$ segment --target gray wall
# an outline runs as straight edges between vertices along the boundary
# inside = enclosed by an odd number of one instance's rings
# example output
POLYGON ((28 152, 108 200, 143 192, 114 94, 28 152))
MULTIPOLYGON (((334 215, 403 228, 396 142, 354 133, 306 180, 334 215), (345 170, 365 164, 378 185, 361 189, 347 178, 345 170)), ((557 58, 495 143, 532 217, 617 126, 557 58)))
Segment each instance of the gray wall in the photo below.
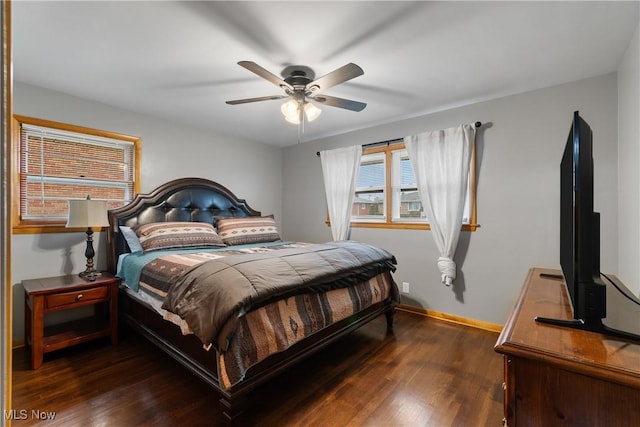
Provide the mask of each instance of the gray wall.
POLYGON ((285 148, 283 156, 283 234, 290 239, 318 242, 331 240, 330 229, 325 225, 326 207, 320 162, 315 151, 357 144, 363 144, 478 121, 485 123, 477 135, 478 159, 478 221, 481 227, 475 232, 463 232, 455 259, 459 267, 458 279, 452 288, 441 284, 436 264, 438 254, 430 232, 422 230, 352 229, 351 238, 375 244, 390 250, 398 258, 397 282, 411 283, 411 293, 402 295, 402 303, 426 309, 502 325, 518 294, 528 269, 533 266, 559 268, 559 164, 575 109, 591 125, 594 134, 595 188, 595 209, 601 212, 602 271, 615 273, 618 267, 617 212, 617 90, 616 73, 463 107, 285 148))
MULTIPOLYGON (((411 294, 402 294, 402 302, 414 306, 502 325, 513 304, 528 269, 533 266, 558 268, 558 180, 558 166, 574 109, 579 111, 594 130, 595 186, 595 208, 602 214, 602 270, 614 273, 618 272, 617 81, 615 73, 598 77, 427 115, 282 149, 252 143, 112 108, 108 106, 31 86, 15 83, 14 113, 140 136, 143 140, 142 167, 142 190, 147 191, 168 180, 183 176, 202 176, 221 182, 257 209, 277 216, 284 239, 318 242, 331 240, 330 229, 325 225, 326 208, 320 163, 315 151, 356 144, 363 144, 480 120, 485 124, 478 133, 478 220, 481 227, 475 232, 463 232, 456 257, 460 268, 456 286, 448 288, 441 284, 435 261, 438 255, 429 231, 376 229, 353 229, 351 237, 387 248, 399 259, 396 281, 411 283, 411 294)), ((14 340, 23 338, 23 297, 19 280, 79 271, 84 268, 84 235, 62 234, 18 235, 13 236, 14 320, 14 340)), ((98 267, 104 268, 104 240, 97 234, 98 267)), ((632 190, 637 198, 638 180, 632 190)))
MULTIPOLYGON (((217 181, 224 185, 238 196, 247 200, 251 207, 266 214, 273 213, 278 222, 281 218, 282 184, 281 180, 282 152, 280 148, 246 141, 118 109, 102 104, 56 92, 19 83, 14 84, 14 113, 17 114, 142 137, 141 174, 141 191, 146 192, 171 179, 189 176, 203 177, 217 181)), ((13 335, 15 342, 24 338, 23 314, 24 310, 24 294, 19 281, 26 279, 81 272, 85 267, 86 234, 81 233, 53 233, 49 234, 26 234, 12 235, 13 312, 13 335)), ((94 238, 97 268, 106 269, 105 240, 104 233, 95 233, 94 238)), ((58 318, 52 316, 50 322, 62 321, 67 316, 61 314, 58 318)))
POLYGON ((640 150, 640 24, 631 40, 618 72, 618 115, 619 137, 619 224, 618 228, 619 238, 619 277, 633 293, 640 295, 640 150))

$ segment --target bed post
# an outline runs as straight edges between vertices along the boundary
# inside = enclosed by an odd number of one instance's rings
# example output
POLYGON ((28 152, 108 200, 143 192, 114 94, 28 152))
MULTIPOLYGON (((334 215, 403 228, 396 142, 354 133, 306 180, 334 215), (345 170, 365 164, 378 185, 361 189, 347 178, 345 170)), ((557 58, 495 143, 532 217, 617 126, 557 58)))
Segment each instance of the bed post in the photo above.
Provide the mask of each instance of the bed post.
POLYGON ((385 313, 388 331, 392 332, 393 330, 393 320, 395 310, 395 306, 391 306, 385 313))
POLYGON ((245 395, 232 397, 232 396, 224 393, 219 400, 221 411, 227 426, 231 427, 235 425, 241 425, 240 419, 244 413, 247 399, 245 395))

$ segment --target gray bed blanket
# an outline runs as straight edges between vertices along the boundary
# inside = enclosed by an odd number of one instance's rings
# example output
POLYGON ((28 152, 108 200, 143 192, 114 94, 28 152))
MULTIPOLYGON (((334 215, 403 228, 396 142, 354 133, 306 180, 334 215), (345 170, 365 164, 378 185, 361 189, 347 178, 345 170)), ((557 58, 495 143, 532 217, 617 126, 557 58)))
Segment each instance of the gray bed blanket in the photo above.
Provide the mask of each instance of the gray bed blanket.
POLYGON ((212 344, 218 350, 223 351, 227 348, 238 319, 250 310, 278 299, 302 293, 321 292, 349 286, 367 280, 384 271, 395 271, 396 258, 384 249, 354 241, 339 241, 299 248, 285 249, 274 252, 230 256, 201 263, 184 272, 170 288, 163 307, 183 318, 196 336, 206 345, 212 344))

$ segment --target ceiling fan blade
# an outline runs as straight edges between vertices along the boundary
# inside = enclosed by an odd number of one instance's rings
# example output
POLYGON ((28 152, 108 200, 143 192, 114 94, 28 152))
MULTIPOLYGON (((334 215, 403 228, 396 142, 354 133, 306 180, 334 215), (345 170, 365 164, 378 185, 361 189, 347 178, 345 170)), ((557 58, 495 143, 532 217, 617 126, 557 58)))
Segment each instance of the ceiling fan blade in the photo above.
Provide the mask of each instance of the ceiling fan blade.
POLYGON ((237 64, 254 73, 263 78, 284 89, 288 89, 292 91, 293 87, 279 77, 257 64, 251 61, 241 61, 237 64))
POLYGON ((274 95, 270 96, 266 96, 253 98, 242 99, 236 100, 226 101, 227 104, 234 105, 247 103, 265 101, 272 100, 276 100, 289 97, 287 96, 289 95, 274 95))
POLYGON ((365 108, 367 104, 361 102, 335 97, 324 95, 317 95, 309 98, 321 104, 350 110, 355 111, 361 111, 365 108))
POLYGON ((327 89, 328 88, 337 85, 364 74, 364 72, 361 67, 353 63, 349 63, 313 81, 307 85, 308 90, 313 92, 327 89))

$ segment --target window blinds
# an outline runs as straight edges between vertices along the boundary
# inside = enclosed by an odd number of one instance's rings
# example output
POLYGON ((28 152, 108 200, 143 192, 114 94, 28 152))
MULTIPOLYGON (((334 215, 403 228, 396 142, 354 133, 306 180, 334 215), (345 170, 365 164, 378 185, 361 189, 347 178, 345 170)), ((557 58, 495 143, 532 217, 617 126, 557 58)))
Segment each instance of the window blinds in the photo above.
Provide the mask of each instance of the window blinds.
POLYGON ((66 218, 69 199, 82 199, 90 195, 92 199, 107 200, 109 208, 121 206, 132 199, 135 170, 135 147, 133 142, 22 123, 20 134, 20 184, 21 216, 23 220, 50 220, 66 218))

